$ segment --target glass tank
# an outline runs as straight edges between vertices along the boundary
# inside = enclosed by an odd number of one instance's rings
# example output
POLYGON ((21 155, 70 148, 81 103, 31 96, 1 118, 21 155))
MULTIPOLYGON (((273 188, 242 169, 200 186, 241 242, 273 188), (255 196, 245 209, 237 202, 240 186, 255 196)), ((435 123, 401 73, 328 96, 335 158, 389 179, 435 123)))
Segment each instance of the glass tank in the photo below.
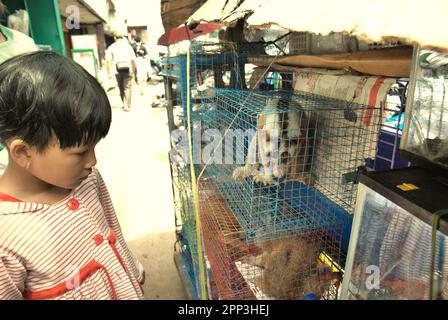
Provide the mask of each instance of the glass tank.
MULTIPOLYGON (((445 228, 434 231, 435 237, 433 244, 432 214, 409 200, 412 196, 405 192, 434 192, 426 183, 410 183, 408 178, 403 179, 411 190, 405 191, 398 188, 395 193, 393 187, 403 185, 389 176, 391 189, 377 182, 371 184, 366 178, 359 186, 357 201, 341 295, 341 299, 372 300, 409 300, 448 299, 448 239, 446 235, 446 223, 442 222, 445 228), (412 190, 413 186, 419 189, 412 190)), ((420 200, 424 196, 416 196, 416 202, 421 204, 420 200)))
POLYGON ((411 160, 424 160, 442 167, 448 170, 448 99, 447 95, 448 91, 448 51, 441 51, 422 49, 417 46, 414 49, 412 64, 410 88, 406 106, 406 115, 405 126, 400 148, 411 160))

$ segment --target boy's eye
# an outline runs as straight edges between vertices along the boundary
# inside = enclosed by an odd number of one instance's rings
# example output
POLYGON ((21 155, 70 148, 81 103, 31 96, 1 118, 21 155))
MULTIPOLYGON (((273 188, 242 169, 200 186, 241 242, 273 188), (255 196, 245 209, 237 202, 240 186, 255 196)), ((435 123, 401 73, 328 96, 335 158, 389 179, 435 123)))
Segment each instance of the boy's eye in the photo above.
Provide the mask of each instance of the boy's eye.
POLYGON ((88 150, 80 152, 76 153, 81 156, 85 155, 86 153, 87 155, 88 150))

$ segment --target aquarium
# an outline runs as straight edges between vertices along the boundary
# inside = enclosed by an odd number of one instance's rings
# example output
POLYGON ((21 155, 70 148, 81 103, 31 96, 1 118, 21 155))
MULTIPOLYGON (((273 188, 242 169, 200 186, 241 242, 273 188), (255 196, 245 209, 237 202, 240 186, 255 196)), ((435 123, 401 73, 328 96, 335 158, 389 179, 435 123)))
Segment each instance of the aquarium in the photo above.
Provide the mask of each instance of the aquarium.
POLYGON ((411 79, 406 108, 406 117, 404 130, 400 146, 401 152, 411 160, 419 160, 448 169, 448 99, 447 95, 448 83, 448 51, 440 51, 423 49, 417 46, 414 49, 411 74, 411 79))

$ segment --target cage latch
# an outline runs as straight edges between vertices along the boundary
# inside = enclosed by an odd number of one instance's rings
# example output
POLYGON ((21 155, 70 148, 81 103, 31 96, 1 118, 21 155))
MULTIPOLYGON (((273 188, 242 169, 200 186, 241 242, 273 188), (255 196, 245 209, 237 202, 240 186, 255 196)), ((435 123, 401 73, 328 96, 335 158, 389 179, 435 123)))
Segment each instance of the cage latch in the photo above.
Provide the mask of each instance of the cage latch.
POLYGON ((341 180, 341 184, 347 184, 351 183, 356 184, 358 183, 360 174, 363 173, 367 172, 367 170, 365 166, 359 166, 356 171, 354 171, 342 174, 341 180))

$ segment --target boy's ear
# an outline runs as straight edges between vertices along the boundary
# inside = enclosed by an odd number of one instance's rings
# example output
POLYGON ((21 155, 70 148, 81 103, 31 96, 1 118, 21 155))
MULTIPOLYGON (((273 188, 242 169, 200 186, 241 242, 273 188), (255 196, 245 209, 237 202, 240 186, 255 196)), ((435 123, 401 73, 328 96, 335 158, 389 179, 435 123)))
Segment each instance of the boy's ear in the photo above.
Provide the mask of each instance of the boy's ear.
POLYGON ((31 147, 28 143, 21 139, 12 139, 8 145, 11 158, 19 165, 24 168, 28 168, 29 164, 31 160, 31 147))

